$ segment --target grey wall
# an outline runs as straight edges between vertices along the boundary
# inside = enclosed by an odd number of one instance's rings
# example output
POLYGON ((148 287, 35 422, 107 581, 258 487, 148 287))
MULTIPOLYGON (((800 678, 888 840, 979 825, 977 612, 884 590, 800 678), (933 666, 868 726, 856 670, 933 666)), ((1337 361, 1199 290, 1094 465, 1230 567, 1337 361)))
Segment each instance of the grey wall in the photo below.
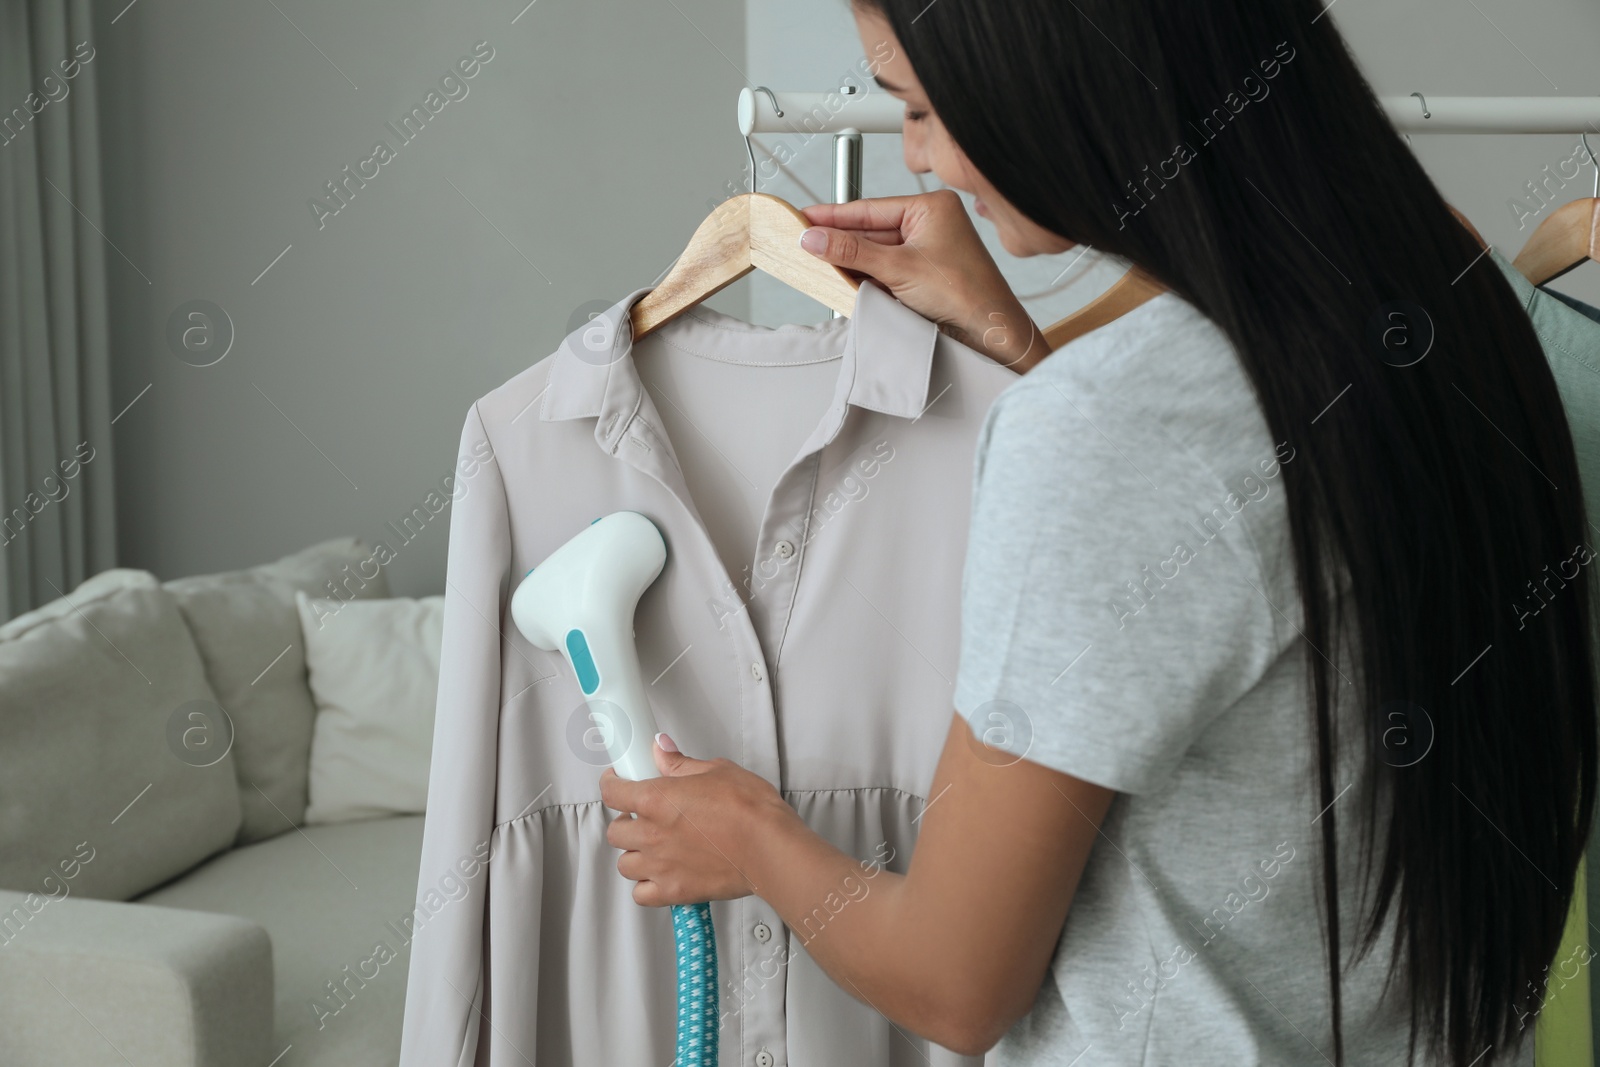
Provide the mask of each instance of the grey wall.
MULTIPOLYGON (((575 308, 653 283, 677 255, 724 179, 743 171, 744 144, 733 130, 733 98, 743 83, 744 12, 740 0, 675 0, 670 4, 506 0, 216 3, 194 0, 109 0, 97 25, 106 175, 105 233, 122 254, 108 254, 115 375, 116 434, 121 563, 169 577, 253 564, 337 534, 382 538, 398 553, 388 572, 396 594, 442 592, 448 510, 405 546, 384 524, 412 512, 450 471, 470 402, 555 349, 575 308), (164 335, 173 309, 198 298, 224 308, 236 331, 231 351, 213 366, 195 367, 175 356, 164 335), (494 55, 408 144, 388 130, 482 40, 494 55), (308 203, 348 164, 353 170, 382 138, 396 153, 321 229, 308 203)), ((712 305, 742 316, 749 299, 731 288, 712 305)))
MULTIPOLYGON (((120 252, 109 256, 116 372, 117 449, 121 562, 171 576, 252 564, 339 533, 386 539, 398 552, 389 577, 399 595, 441 590, 448 511, 404 547, 387 525, 419 506, 451 468, 462 419, 472 400, 551 351, 585 302, 613 300, 660 277, 713 202, 743 188, 745 149, 733 126, 734 94, 746 83, 782 89, 829 89, 862 58, 845 0, 707 0, 478 3, 210 4, 197 0, 114 0, 100 8, 99 70, 107 170, 105 219, 96 221, 120 252), (224 307, 237 333, 227 357, 205 368, 178 359, 165 337, 169 315, 192 299, 224 307), (408 145, 387 130, 481 40, 495 55, 408 145), (307 203, 383 137, 397 153, 321 230, 307 203)), ((1599 93, 1600 8, 1592 0, 1338 1, 1332 13, 1380 93, 1579 95, 1599 93)), ((1506 205, 1545 165, 1571 155, 1573 137, 1415 135, 1413 145, 1446 196, 1510 255, 1528 237, 1506 205)), ((990 240, 997 259, 1038 320, 1048 323, 1087 302, 1115 278, 1120 265, 1075 255, 1017 261, 990 240)), ((754 275, 710 301, 713 307, 763 323, 818 321, 826 312, 808 299, 754 275)), ((801 205, 829 197, 828 142, 788 143, 796 162, 760 187, 801 205)), ((868 138, 865 195, 883 196, 934 187, 904 171, 898 136, 868 138)), ((1556 286, 1600 304, 1600 267, 1581 267, 1556 286)), ((1588 195, 1588 173, 1563 196, 1588 195)))

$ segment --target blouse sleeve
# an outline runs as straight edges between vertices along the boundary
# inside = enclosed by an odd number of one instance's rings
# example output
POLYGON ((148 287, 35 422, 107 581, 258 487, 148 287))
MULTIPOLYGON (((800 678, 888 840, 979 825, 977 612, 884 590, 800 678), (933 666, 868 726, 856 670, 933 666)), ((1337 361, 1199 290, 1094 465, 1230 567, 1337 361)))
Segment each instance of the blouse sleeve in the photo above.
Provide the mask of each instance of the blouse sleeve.
POLYGON ((972 515, 962 586, 961 647, 954 702, 978 738, 996 748, 1117 791, 1135 794, 1159 790, 1200 732, 1260 679, 1278 652, 1275 615, 1248 528, 1237 512, 1249 505, 1170 433, 1155 413, 1134 411, 1061 375, 1014 385, 996 401, 979 435, 972 515))
POLYGON ((461 436, 448 542, 438 691, 416 907, 409 920, 414 928, 399 1061, 402 1067, 470 1063, 484 1009, 482 984, 485 908, 494 814, 504 626, 510 559, 509 521, 502 476, 476 404, 469 411, 461 436), (458 880, 468 887, 461 899, 440 897, 439 886, 458 880))

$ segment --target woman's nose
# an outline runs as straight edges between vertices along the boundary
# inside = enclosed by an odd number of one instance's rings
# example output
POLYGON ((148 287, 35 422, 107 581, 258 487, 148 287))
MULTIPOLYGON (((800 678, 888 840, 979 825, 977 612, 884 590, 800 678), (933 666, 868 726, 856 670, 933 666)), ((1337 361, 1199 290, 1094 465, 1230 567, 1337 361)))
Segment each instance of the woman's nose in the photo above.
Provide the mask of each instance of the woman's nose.
POLYGON ((903 146, 905 165, 911 172, 919 174, 928 173, 932 170, 926 149, 925 137, 917 128, 916 124, 907 122, 903 126, 903 146))

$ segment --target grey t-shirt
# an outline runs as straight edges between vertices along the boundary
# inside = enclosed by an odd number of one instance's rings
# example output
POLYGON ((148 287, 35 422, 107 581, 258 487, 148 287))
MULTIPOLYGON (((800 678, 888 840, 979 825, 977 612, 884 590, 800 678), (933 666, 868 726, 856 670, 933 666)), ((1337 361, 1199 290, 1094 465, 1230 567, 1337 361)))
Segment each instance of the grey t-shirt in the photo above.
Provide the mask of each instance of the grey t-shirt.
MULTIPOLYGON (((1301 637, 1283 478, 1300 459, 1295 437, 1318 432, 1313 423, 1274 441, 1232 345, 1218 328, 1180 297, 1167 293, 1054 353, 1000 394, 979 436, 970 537, 963 580, 962 642, 954 705, 1000 760, 1021 757, 1118 791, 1092 851, 1037 1001, 995 1050, 1000 1065, 1304 1064, 1332 1062, 1330 1006, 1320 913, 1320 819, 1305 658, 1324 654, 1301 637)), ((1404 978, 1382 997, 1393 918, 1372 952, 1348 972, 1343 986, 1346 1062, 1357 1066, 1405 1062, 1404 978)), ((1339 837, 1343 960, 1349 966, 1361 895, 1356 831, 1366 784, 1350 651, 1336 657, 1342 739, 1332 805, 1339 837)), ((1382 757, 1395 764, 1426 757, 1427 712, 1397 704, 1382 757)), ((1532 1015, 1517 1056, 1485 1055, 1480 1064, 1532 1062, 1532 1015)))

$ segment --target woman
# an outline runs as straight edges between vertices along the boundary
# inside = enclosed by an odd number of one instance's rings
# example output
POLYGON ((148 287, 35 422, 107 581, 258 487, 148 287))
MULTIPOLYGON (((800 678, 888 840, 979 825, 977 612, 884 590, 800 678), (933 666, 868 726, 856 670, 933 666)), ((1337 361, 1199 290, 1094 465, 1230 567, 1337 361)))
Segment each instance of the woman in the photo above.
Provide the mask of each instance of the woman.
POLYGON ((860 1, 855 18, 882 87, 904 101, 907 165, 972 194, 1010 252, 1029 256, 1087 244, 1128 259, 1166 291, 1051 355, 948 192, 809 209, 824 259, 872 278, 964 340, 1026 371, 991 409, 978 448, 953 720, 908 871, 898 875, 861 864, 813 834, 766 781, 725 760, 695 761, 658 737, 659 780, 602 779, 619 869, 647 906, 760 894, 796 929, 826 901, 829 920, 804 947, 840 986, 905 1028, 974 1055, 999 1043, 1001 1064, 1531 1062, 1531 1027, 1565 920, 1595 798, 1596 740, 1584 515, 1574 451, 1553 380, 1526 316, 1390 125, 1331 23, 1314 0, 860 1))

